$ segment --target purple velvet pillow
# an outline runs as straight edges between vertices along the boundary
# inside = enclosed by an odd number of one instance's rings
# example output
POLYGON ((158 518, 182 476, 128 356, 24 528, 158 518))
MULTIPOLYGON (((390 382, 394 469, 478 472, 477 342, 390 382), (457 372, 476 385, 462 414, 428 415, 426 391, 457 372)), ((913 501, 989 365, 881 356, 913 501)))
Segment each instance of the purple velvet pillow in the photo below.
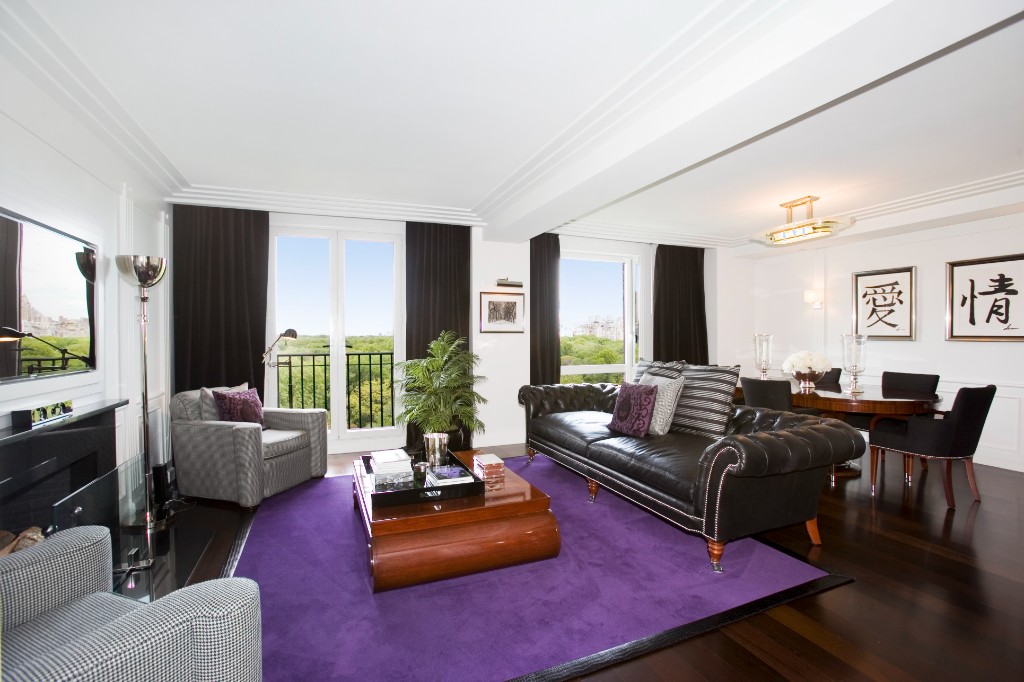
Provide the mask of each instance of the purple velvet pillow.
POLYGON ((650 385, 623 383, 620 387, 609 428, 627 435, 638 437, 645 437, 650 426, 655 406, 658 389, 657 385, 650 385))
POLYGON ((252 388, 245 391, 237 391, 229 392, 213 391, 213 395, 216 400, 220 421, 253 422, 263 426, 264 422, 263 407, 256 388, 252 388))

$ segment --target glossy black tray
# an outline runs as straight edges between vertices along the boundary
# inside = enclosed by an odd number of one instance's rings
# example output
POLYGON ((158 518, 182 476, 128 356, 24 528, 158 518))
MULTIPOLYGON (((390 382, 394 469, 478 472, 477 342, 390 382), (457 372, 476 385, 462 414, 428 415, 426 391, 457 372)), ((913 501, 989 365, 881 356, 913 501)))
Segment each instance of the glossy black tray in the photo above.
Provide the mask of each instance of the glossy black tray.
MULTIPOLYGON (((483 480, 476 476, 471 469, 449 453, 447 464, 459 466, 474 478, 471 482, 451 484, 440 486, 430 486, 425 484, 425 473, 414 472, 413 481, 385 486, 375 486, 370 492, 370 497, 374 506, 381 507, 453 499, 483 495, 486 488, 483 480)), ((370 478, 370 456, 365 454, 362 458, 365 475, 370 478)))

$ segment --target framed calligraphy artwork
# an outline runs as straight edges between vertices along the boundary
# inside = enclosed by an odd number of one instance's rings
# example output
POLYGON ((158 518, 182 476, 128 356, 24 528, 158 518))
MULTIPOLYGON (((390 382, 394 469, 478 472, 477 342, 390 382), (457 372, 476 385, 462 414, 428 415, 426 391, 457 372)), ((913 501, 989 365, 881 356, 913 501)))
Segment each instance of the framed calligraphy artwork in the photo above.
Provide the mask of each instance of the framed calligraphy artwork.
POLYGON ((916 267, 911 266, 881 270, 853 273, 853 325, 854 333, 867 335, 872 339, 915 340, 916 267))
POLYGON ((947 309, 946 313, 947 329, 947 340, 982 341, 1024 341, 1024 296, 1020 294, 1024 281, 1024 254, 951 262, 947 262, 947 309))

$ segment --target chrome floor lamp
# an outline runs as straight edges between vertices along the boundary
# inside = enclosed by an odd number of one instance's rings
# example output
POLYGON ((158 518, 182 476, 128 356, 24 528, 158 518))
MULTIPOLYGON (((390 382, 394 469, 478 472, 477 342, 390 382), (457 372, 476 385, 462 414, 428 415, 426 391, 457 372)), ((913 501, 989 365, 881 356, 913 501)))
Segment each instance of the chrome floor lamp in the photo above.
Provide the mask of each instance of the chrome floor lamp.
POLYGON ((127 281, 139 288, 141 307, 140 323, 141 327, 141 377, 142 395, 141 399, 143 442, 143 460, 145 487, 145 515, 144 528, 146 548, 148 553, 144 559, 133 559, 127 570, 139 570, 152 568, 154 558, 152 535, 159 528, 160 522, 156 518, 151 453, 149 438, 149 425, 147 367, 147 304, 149 300, 148 290, 160 282, 166 273, 166 259, 162 257, 119 255, 115 259, 118 270, 127 281))

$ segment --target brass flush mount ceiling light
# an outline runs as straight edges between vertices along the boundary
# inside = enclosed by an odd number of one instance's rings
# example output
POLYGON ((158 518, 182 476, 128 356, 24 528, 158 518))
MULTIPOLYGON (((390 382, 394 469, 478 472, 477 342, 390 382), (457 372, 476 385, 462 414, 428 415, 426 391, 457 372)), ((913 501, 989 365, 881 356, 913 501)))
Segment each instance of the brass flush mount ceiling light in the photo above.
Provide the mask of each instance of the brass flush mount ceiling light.
POLYGON ((787 220, 785 224, 757 234, 757 238, 771 245, 785 245, 817 238, 827 236, 850 226, 853 222, 853 218, 813 218, 813 202, 819 200, 820 197, 808 195, 779 205, 787 210, 787 220), (793 222, 793 208, 807 205, 805 219, 793 222))

